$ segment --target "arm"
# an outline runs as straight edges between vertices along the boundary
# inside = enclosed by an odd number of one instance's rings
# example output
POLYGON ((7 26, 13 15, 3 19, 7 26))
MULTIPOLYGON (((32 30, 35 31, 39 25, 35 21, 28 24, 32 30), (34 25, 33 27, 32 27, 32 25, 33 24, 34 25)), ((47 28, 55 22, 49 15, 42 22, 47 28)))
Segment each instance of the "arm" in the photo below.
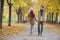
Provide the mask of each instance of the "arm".
POLYGON ((39 21, 37 20, 35 16, 36 23, 37 22, 39 21))
POLYGON ((46 14, 44 10, 44 22, 46 22, 46 14))

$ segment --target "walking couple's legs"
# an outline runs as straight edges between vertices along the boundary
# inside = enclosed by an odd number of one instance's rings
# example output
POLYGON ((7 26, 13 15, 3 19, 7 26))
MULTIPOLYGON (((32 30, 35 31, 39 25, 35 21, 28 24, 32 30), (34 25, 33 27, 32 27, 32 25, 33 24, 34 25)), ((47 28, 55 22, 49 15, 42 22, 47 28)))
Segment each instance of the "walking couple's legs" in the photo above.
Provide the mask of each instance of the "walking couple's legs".
POLYGON ((38 37, 40 33, 41 35, 43 31, 43 22, 38 22, 38 37))

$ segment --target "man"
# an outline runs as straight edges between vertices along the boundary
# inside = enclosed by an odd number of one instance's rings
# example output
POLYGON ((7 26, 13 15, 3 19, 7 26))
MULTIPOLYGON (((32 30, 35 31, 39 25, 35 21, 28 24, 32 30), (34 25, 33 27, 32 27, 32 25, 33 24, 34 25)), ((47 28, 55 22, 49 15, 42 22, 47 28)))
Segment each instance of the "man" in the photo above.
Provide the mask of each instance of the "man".
POLYGON ((38 37, 41 33, 42 36, 43 29, 43 25, 45 20, 45 16, 44 7, 42 5, 38 15, 38 37))

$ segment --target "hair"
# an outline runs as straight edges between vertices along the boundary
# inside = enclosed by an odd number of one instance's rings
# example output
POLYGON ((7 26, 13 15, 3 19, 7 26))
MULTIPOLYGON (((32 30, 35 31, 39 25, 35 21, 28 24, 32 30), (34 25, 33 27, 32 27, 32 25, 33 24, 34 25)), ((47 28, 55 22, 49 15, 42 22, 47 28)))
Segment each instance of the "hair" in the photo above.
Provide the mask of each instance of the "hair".
POLYGON ((44 8, 43 4, 41 7, 44 8))
POLYGON ((30 12, 31 16, 29 17, 34 18, 35 16, 35 15, 32 9, 30 12))

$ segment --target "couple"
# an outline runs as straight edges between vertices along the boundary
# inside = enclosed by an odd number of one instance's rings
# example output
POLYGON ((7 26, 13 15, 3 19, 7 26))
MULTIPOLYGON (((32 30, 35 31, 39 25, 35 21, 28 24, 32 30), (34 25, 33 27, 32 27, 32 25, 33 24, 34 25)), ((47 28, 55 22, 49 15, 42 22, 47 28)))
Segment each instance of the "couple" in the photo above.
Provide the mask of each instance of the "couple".
POLYGON ((42 5, 41 8, 39 11, 38 16, 38 21, 35 17, 35 15, 32 9, 29 14, 30 15, 28 15, 31 26, 31 31, 30 32, 32 36, 33 30, 34 25, 35 23, 35 19, 38 23, 38 37, 41 33, 41 36, 43 31, 43 26, 45 18, 43 17, 45 17, 44 8, 42 5))

